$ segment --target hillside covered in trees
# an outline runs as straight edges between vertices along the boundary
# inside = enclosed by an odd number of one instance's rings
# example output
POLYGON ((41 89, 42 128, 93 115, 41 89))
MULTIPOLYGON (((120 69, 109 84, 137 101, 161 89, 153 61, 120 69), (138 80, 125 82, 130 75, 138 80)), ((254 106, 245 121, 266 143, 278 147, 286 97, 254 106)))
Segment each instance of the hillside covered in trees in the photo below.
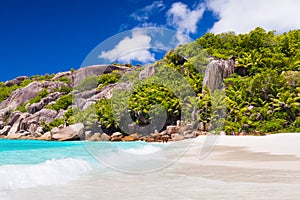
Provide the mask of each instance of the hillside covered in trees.
POLYGON ((102 66, 98 69, 92 67, 85 69, 74 70, 53 75, 22 77, 0 84, 0 98, 1 130, 0 135, 5 136, 19 132, 33 135, 37 138, 60 126, 68 126, 79 123, 83 124, 84 131, 89 134, 103 132, 110 135, 118 131, 125 135, 134 132, 146 134, 165 130, 168 125, 175 125, 178 120, 195 130, 203 132, 208 131, 218 133, 223 130, 228 134, 259 134, 285 132, 300 132, 300 30, 293 30, 287 33, 277 34, 273 31, 268 32, 261 28, 257 28, 247 34, 236 34, 232 32, 217 34, 207 33, 193 42, 179 47, 167 53, 163 59, 146 66, 118 65, 102 66), (223 89, 211 91, 203 83, 206 66, 212 60, 227 60, 231 58, 235 60, 234 72, 223 80, 223 89), (92 71, 97 73, 86 73, 92 71))

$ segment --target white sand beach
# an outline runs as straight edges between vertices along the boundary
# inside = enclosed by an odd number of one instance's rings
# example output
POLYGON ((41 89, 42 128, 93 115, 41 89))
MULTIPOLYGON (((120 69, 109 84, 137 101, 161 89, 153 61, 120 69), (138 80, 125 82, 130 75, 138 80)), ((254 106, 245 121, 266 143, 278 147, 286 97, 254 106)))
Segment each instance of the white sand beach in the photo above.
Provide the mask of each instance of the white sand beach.
MULTIPOLYGON (((12 191, 5 194, 4 199, 231 199, 288 199, 293 200, 300 199, 300 134, 279 134, 259 137, 253 136, 220 136, 210 140, 206 137, 214 137, 212 136, 201 136, 193 140, 188 140, 166 144, 176 152, 183 152, 189 144, 190 146, 186 152, 175 162, 170 166, 160 170, 150 173, 133 174, 115 171, 108 168, 99 169, 84 175, 79 179, 64 185, 41 186, 37 188, 32 188, 12 191), (202 155, 205 144, 207 149, 208 154, 202 155)), ((136 165, 143 165, 143 163, 135 162, 136 165)))

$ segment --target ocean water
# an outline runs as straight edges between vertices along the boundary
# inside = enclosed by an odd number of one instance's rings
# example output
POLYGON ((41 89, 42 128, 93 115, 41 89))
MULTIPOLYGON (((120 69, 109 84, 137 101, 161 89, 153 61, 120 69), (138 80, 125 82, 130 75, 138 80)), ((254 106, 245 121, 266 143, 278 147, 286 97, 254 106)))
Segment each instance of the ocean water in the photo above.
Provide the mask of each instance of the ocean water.
MULTIPOLYGON (((249 160, 244 161, 249 152, 240 155, 242 159, 235 161, 239 164, 233 164, 226 156, 239 149, 226 148, 216 149, 205 159, 200 161, 197 157, 201 143, 195 144, 188 140, 181 142, 164 144, 137 142, 87 142, 83 141, 57 142, 22 140, 2 140, 0 142, 0 199, 300 199, 300 171, 294 170, 282 170, 265 167, 257 168, 248 166, 249 160), (226 166, 221 163, 230 163, 226 166), (242 163, 246 166, 241 167, 242 163)), ((300 158, 288 157, 278 157, 262 154, 257 155, 273 162, 267 165, 276 165, 277 161, 286 160, 286 165, 295 165, 300 163, 300 158)), ((257 165, 262 164, 256 161, 257 165)))

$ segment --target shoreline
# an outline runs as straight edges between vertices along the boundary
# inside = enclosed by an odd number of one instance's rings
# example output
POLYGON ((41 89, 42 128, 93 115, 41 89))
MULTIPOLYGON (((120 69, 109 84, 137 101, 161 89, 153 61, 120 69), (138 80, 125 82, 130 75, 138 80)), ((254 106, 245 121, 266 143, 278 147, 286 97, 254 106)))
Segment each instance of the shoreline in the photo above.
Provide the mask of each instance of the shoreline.
MULTIPOLYGON (((143 141, 149 143, 167 143, 176 142, 184 140, 195 139, 208 136, 215 137, 239 138, 253 138, 257 137, 262 138, 270 136, 287 135, 293 135, 300 134, 299 132, 285 133, 268 133, 256 135, 257 134, 246 134, 226 135, 214 134, 207 132, 196 132, 194 137, 185 138, 181 138, 177 140, 168 139, 167 141, 163 141, 162 139, 155 139, 156 135, 151 134, 151 135, 142 136, 136 133, 124 136, 117 136, 117 139, 113 140, 105 139, 107 140, 100 140, 102 139, 96 140, 95 138, 89 139, 91 138, 82 138, 71 140, 59 140, 47 138, 43 138, 42 136, 38 137, 35 137, 31 135, 27 136, 21 136, 18 134, 13 134, 16 135, 11 137, 3 135, 0 135, 0 139, 11 140, 25 140, 46 141, 51 141, 64 142, 64 141, 68 142, 77 141, 98 142, 132 142, 143 141)), ((161 136, 167 135, 163 132, 161 133, 157 133, 161 136)), ((114 138, 111 134, 110 139, 114 138)), ((181 134, 175 133, 179 135, 181 134)))

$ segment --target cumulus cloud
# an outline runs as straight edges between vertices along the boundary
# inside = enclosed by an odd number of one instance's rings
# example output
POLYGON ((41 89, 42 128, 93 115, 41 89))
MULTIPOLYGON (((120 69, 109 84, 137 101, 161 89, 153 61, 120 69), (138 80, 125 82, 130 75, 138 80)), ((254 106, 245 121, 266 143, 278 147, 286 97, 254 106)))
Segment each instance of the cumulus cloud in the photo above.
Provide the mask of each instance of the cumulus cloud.
POLYGON ((139 9, 130 15, 133 19, 139 22, 144 22, 148 20, 149 20, 150 16, 156 13, 160 12, 166 8, 162 1, 154 1, 152 4, 148 5, 143 8, 139 9))
POLYGON ((207 9, 208 9, 214 12, 214 13, 219 19, 213 26, 210 31, 216 33, 234 31, 237 33, 245 33, 250 31, 259 26, 267 30, 275 30, 279 32, 284 32, 289 30, 294 29, 300 28, 300 14, 299 10, 300 6, 300 1, 296 0, 287 0, 283 1, 279 0, 213 0, 206 0, 207 9))
POLYGON ((133 61, 138 61, 144 63, 151 62, 155 61, 155 57, 153 53, 150 52, 150 49, 151 37, 140 31, 138 31, 134 30, 131 37, 124 37, 112 50, 106 51, 102 51, 98 58, 108 59, 110 62, 119 61, 125 63, 130 63, 133 61))
POLYGON ((181 2, 177 2, 172 4, 171 8, 166 12, 168 24, 172 26, 177 29, 180 33, 188 34, 192 33, 196 33, 197 29, 197 24, 202 17, 205 10, 205 8, 204 4, 200 4, 194 9, 189 9, 187 5, 181 2))

